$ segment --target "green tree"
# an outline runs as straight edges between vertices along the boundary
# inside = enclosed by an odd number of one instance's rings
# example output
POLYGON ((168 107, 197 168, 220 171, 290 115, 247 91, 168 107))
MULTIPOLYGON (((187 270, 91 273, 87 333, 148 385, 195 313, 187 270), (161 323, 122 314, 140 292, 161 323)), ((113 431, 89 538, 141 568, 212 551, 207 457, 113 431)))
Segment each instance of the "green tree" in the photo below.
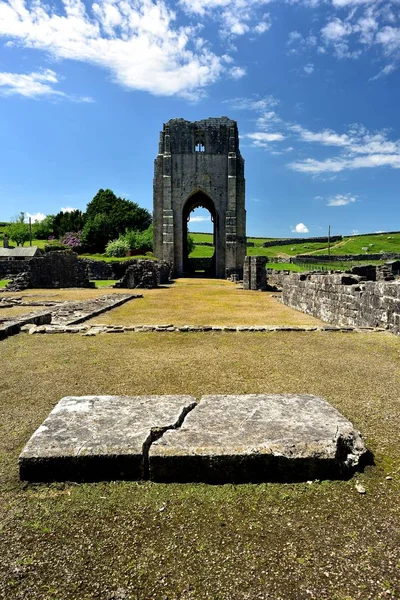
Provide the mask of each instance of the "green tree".
POLYGON ((29 240, 29 226, 24 222, 25 218, 25 213, 21 212, 18 216, 14 217, 14 218, 7 227, 5 232, 6 232, 10 240, 14 242, 19 246, 23 246, 25 242, 29 240))
POLYGON ((189 233, 187 236, 187 245, 188 257, 193 252, 195 248, 195 244, 194 239, 189 233))
POLYGON ((85 245, 93 251, 103 252, 108 241, 117 239, 122 234, 129 229, 142 231, 150 226, 152 219, 150 213, 146 209, 142 208, 136 203, 116 196, 112 190, 106 189, 107 190, 100 189, 91 202, 87 205, 86 216, 86 223, 83 229, 83 238, 85 245))
POLYGON ((86 219, 86 215, 78 209, 70 212, 63 212, 61 211, 54 216, 53 221, 53 232, 56 238, 60 238, 68 232, 72 232, 81 231, 85 225, 86 219))
POLYGON ((33 236, 37 239, 45 240, 49 238, 53 233, 53 224, 55 216, 53 215, 47 215, 43 220, 37 223, 33 224, 32 228, 33 232, 33 236))

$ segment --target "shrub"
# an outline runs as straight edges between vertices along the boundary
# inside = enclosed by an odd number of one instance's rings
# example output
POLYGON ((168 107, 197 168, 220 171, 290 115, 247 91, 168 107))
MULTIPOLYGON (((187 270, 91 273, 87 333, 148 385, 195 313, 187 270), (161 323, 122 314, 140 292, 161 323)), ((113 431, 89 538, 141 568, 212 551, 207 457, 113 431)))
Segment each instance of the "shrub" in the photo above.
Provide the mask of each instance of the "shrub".
POLYGON ((44 247, 44 251, 46 252, 57 251, 66 250, 69 248, 57 240, 52 240, 54 241, 49 241, 44 247))
POLYGON ((149 228, 144 231, 140 231, 136 229, 131 230, 127 230, 124 234, 120 236, 120 239, 124 239, 128 244, 130 250, 136 250, 140 251, 144 253, 152 250, 153 244, 153 227, 152 224, 149 228))
POLYGON ((82 249, 83 245, 82 236, 82 230, 77 232, 67 232, 64 237, 60 240, 61 244, 62 244, 74 251, 77 252, 82 249))
POLYGON ((112 241, 108 242, 106 246, 105 252, 107 257, 124 257, 130 251, 129 244, 122 238, 112 241))

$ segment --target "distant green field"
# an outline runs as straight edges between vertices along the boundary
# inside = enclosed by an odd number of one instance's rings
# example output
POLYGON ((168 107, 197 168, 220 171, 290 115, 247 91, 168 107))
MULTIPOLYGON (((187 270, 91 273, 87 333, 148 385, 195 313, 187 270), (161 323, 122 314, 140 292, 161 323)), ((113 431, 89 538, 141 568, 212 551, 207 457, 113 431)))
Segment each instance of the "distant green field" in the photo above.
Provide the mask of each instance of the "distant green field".
POLYGON ((191 258, 208 258, 213 256, 214 251, 214 247, 212 246, 195 246, 194 250, 190 255, 191 258))
MULTIPOLYGON (((364 248, 368 248, 368 252, 373 254, 381 252, 381 251, 388 252, 400 253, 400 234, 374 234, 376 235, 362 236, 344 237, 342 244, 332 248, 330 253, 335 255, 354 254, 363 254, 366 252, 361 249, 364 248)), ((324 252, 320 252, 317 254, 324 254, 324 252)))
POLYGON ((189 232, 189 234, 193 239, 195 243, 202 242, 213 242, 213 235, 211 234, 205 233, 189 232))

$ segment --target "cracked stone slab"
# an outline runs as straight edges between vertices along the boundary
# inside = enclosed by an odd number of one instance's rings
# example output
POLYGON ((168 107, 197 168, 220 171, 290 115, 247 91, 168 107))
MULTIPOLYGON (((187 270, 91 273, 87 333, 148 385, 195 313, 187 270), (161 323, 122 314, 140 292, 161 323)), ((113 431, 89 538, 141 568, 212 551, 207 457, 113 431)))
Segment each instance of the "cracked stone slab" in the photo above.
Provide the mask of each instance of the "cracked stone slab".
POLYGON ((150 480, 164 482, 185 482, 232 483, 273 481, 280 482, 289 482, 347 477, 368 455, 360 434, 347 419, 322 398, 310 395, 252 395, 205 395, 194 410, 189 413, 180 429, 168 431, 151 446, 149 453, 150 480))
POLYGON ((78 397, 70 396, 61 399, 43 423, 32 436, 19 457, 20 479, 33 482, 69 481, 95 481, 121 479, 132 480, 148 478, 148 448, 153 441, 169 428, 179 426, 187 413, 195 406, 195 400, 192 396, 177 395, 173 396, 89 396, 78 397))

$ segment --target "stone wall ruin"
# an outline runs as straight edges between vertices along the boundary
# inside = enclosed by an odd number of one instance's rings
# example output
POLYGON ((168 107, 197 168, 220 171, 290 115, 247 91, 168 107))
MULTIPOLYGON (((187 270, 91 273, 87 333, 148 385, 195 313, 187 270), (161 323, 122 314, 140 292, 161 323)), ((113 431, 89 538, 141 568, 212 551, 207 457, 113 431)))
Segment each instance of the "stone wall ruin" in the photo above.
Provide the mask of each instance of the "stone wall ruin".
POLYGON ((281 300, 284 304, 332 324, 343 326, 382 328, 386 329, 393 333, 400 334, 400 279, 389 281, 367 281, 360 275, 341 273, 326 274, 320 273, 292 273, 283 277, 281 300))
POLYGON ((190 273, 190 262, 187 252, 188 221, 192 210, 200 206, 209 210, 214 226, 214 239, 215 251, 213 266, 215 277, 226 278, 227 271, 234 269, 241 277, 246 250, 246 224, 244 162, 239 149, 239 135, 236 121, 224 117, 191 122, 181 119, 172 119, 165 124, 160 134, 159 149, 155 164, 153 203, 154 252, 157 258, 172 263, 174 275, 181 276, 190 273))

